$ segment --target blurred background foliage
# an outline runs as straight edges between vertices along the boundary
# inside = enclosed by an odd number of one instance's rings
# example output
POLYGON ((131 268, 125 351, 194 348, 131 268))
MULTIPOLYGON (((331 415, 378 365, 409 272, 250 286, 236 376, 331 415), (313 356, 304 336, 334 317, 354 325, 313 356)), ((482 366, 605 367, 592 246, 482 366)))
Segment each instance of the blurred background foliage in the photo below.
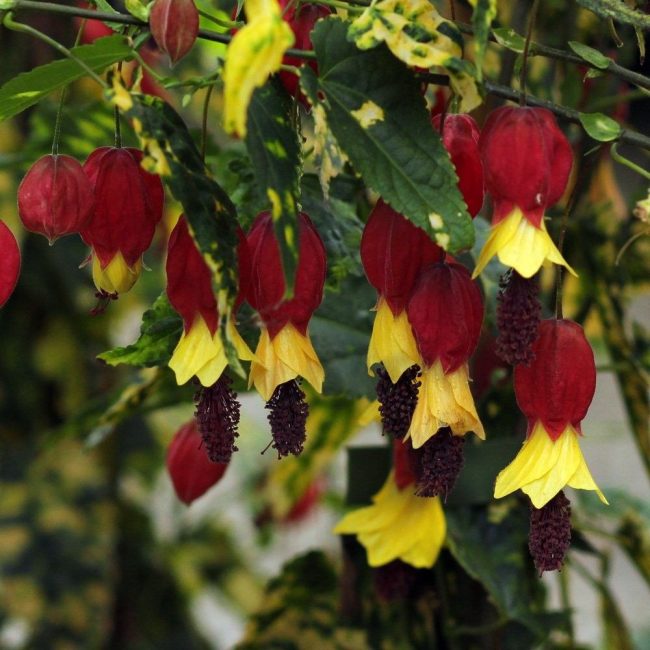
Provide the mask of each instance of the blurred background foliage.
MULTIPOLYGON (((455 498, 448 500, 448 546, 432 571, 394 572, 389 579, 407 581, 409 596, 389 603, 375 595, 385 577, 367 568, 362 548, 347 539, 343 561, 330 528, 343 507, 346 466, 343 449, 362 428, 361 440, 377 447, 383 443, 368 411, 374 383, 364 369, 374 298, 361 269, 357 246, 370 201, 359 179, 349 173, 338 176, 326 201, 309 158, 302 181, 303 205, 320 230, 328 251, 329 269, 326 298, 310 325, 314 343, 326 367, 326 398, 310 394, 311 414, 305 454, 279 462, 270 454, 260 455, 269 438, 260 402, 245 395, 238 451, 223 482, 188 509, 176 500, 164 469, 165 449, 175 430, 192 415, 192 386, 178 388, 168 370, 113 368, 97 361, 97 354, 136 340, 142 315, 162 291, 165 241, 179 209, 168 196, 166 217, 145 260, 149 268, 134 289, 98 317, 89 315, 95 300, 89 272, 77 269, 88 253, 79 238, 67 237, 49 248, 44 239, 20 230, 15 204, 16 187, 30 164, 50 149, 57 94, 0 126, 0 214, 22 241, 23 267, 17 290, 0 315, 0 648, 118 648, 127 650, 234 647, 247 648, 472 648, 585 647, 584 638, 611 650, 650 647, 650 628, 627 621, 632 595, 612 588, 611 561, 621 550, 645 585, 641 598, 650 598, 650 512, 647 499, 650 458, 647 381, 650 367, 647 290, 650 267, 650 237, 640 237, 617 259, 626 241, 649 226, 631 213, 637 201, 647 197, 647 182, 627 168, 613 165, 607 145, 592 141, 578 125, 564 124, 576 151, 576 188, 564 252, 581 277, 565 281, 565 314, 586 325, 603 377, 616 379, 606 399, 621 398, 625 414, 607 434, 611 448, 626 444, 627 455, 609 476, 619 475, 616 491, 603 484, 612 506, 604 510, 588 495, 574 501, 574 544, 563 574, 539 581, 526 552, 527 505, 516 496, 499 503, 490 502, 494 474, 518 445, 523 430, 507 369, 496 364, 491 346, 496 289, 502 268, 494 263, 483 277, 488 306, 484 340, 474 362, 474 388, 485 427, 496 446, 469 455, 455 498), (574 613, 586 584, 599 604, 599 617, 577 627, 574 613)), ((580 111, 601 111, 644 133, 649 133, 650 102, 646 94, 610 75, 561 60, 536 57, 530 59, 529 93, 580 111)), ((617 24, 618 48, 609 23, 575 2, 546 1, 539 12, 534 41, 563 49, 571 39, 592 46, 628 68, 647 74, 649 63, 640 63, 637 35, 631 26, 617 24)), ((236 205, 244 228, 263 206, 244 144, 226 139, 219 126, 220 93, 212 98, 207 162, 236 205)), ((112 142, 112 112, 89 81, 73 84, 64 111, 61 151, 83 160, 95 148, 112 142)), ((54 57, 48 46, 0 27, 1 83, 54 57)), ((349 466, 349 504, 366 501, 383 480, 387 459, 382 449, 359 451, 349 466)), ((160 61, 157 69, 171 79, 194 79, 217 71, 223 46, 203 41, 172 72, 160 61)), ((487 79, 515 85, 522 57, 493 43, 484 59, 487 79)), ((163 91, 199 140, 203 91, 187 86, 163 91)), ((23 18, 69 46, 79 25, 69 18, 31 13, 23 18)), ((499 2, 496 26, 508 26, 523 34, 531 1, 499 2)), ((626 146, 619 151, 647 170, 649 152, 626 146)), ((545 313, 553 313, 552 276, 543 276, 545 313)), ((502 101, 491 95, 477 113, 478 120, 502 101)), ((469 23, 470 5, 456 1, 457 19, 469 23)), ((255 337, 253 316, 242 312, 243 331, 255 337)), ((561 206, 551 216, 552 236, 558 237, 561 206)), ((203 8, 215 11, 216 3, 201 2, 203 8)), ((607 415, 608 404, 593 407, 607 415)))

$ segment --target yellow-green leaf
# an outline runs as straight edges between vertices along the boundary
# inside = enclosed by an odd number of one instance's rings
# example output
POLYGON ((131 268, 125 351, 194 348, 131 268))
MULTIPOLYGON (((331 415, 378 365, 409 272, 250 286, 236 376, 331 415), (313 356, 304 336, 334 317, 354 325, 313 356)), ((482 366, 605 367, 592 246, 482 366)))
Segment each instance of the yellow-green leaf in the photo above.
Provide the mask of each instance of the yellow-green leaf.
POLYGON ((246 136, 246 122, 248 106, 255 88, 262 86, 271 75, 280 69, 284 53, 294 42, 294 37, 290 27, 283 20, 277 0, 245 0, 244 5, 248 21, 247 25, 235 35, 228 49, 223 75, 225 104, 224 109, 225 130, 241 137, 246 136))
POLYGON ((478 79, 482 80, 482 68, 483 60, 489 38, 490 28, 497 13, 497 5, 496 0, 468 0, 473 7, 472 20, 472 24, 474 32, 474 40, 473 45, 478 79))

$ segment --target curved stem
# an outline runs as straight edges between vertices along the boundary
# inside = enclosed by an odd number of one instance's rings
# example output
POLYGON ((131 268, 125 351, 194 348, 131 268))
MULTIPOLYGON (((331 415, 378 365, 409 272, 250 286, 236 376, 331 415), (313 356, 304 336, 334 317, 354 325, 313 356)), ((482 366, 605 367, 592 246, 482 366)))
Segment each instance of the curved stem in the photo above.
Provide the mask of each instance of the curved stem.
POLYGON ((644 169, 632 161, 627 158, 623 156, 619 153, 617 148, 617 144, 613 144, 610 150, 610 154, 615 161, 625 166, 639 174, 650 181, 650 172, 644 169))
POLYGON ((205 161, 207 146, 207 124, 209 104, 212 93, 214 88, 214 83, 213 85, 208 86, 203 105, 202 120, 201 150, 201 156, 203 161, 205 161))
POLYGON ((245 21, 234 21, 222 19, 212 15, 198 8, 199 15, 216 24, 224 28, 230 29, 243 27, 245 25, 245 21))
POLYGON ((520 106, 526 106, 526 88, 528 65, 528 58, 537 12, 539 5, 539 0, 534 0, 530 11, 522 63, 520 78, 520 106))

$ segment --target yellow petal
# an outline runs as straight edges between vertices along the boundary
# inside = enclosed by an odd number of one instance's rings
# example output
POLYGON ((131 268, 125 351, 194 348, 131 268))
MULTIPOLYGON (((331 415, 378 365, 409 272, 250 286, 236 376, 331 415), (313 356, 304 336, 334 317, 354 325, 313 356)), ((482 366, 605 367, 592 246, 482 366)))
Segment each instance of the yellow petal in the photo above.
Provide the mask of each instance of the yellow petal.
POLYGON ((168 365, 174 371, 178 385, 182 385, 196 375, 203 386, 212 386, 221 375, 227 364, 227 359, 218 329, 213 336, 202 316, 197 316, 189 331, 184 331, 176 347, 168 365))
POLYGON ((234 347, 239 359, 246 361, 251 361, 255 359, 255 355, 251 350, 237 329, 234 319, 230 317, 227 322, 226 329, 226 335, 234 347))
POLYGON ((530 223, 519 209, 515 208, 509 215, 493 227, 487 240, 479 256, 473 278, 478 276, 493 256, 497 254, 502 263, 513 268, 522 276, 528 278, 533 276, 541 267, 545 260, 565 266, 573 275, 577 276, 574 270, 570 267, 557 248, 548 234, 543 218, 539 228, 530 223))
POLYGON ((298 377, 302 377, 309 382, 318 393, 322 392, 322 386, 324 378, 324 371, 313 347, 310 338, 300 333, 293 325, 289 323, 283 327, 273 339, 269 336, 268 329, 263 328, 255 354, 256 359, 252 361, 249 379, 249 386, 254 385, 265 401, 269 400, 277 386, 298 377))
POLYGON ((363 427, 367 426, 372 423, 381 421, 381 417, 379 409, 380 405, 379 400, 375 400, 370 402, 360 415, 357 422, 358 426, 363 427))
POLYGON ((422 498, 414 495, 414 486, 408 486, 400 491, 395 483, 393 471, 380 491, 374 496, 372 505, 347 514, 334 529, 337 534, 355 534, 362 545, 366 548, 369 565, 374 567, 381 566, 397 559, 404 561, 417 568, 430 568, 436 561, 446 535, 446 522, 439 498, 422 498))
POLYGON ((282 19, 281 10, 277 0, 243 0, 248 22, 233 38, 229 46, 223 75, 224 87, 224 119, 226 131, 244 137, 246 133, 246 122, 248 106, 254 90, 265 83, 269 76, 280 69, 284 53, 294 42, 294 35, 288 24, 282 19))
POLYGON ((419 448, 442 427, 450 427, 454 435, 463 435, 472 430, 481 439, 485 438, 484 430, 477 413, 469 387, 467 366, 465 365, 453 372, 445 374, 440 361, 436 360, 432 366, 424 369, 420 378, 421 384, 419 390, 417 404, 405 439, 410 437, 414 448, 419 448))
POLYGON ((494 497, 500 498, 520 489, 528 495, 536 508, 541 508, 566 486, 597 491, 601 500, 606 501, 590 474, 579 446, 578 435, 572 427, 568 425, 555 442, 548 435, 541 422, 537 422, 515 458, 497 477, 494 497))
POLYGON ((368 349, 367 362, 369 372, 372 376, 371 367, 377 363, 383 363, 392 382, 396 383, 404 371, 413 365, 421 362, 410 324, 405 309, 396 318, 384 298, 380 298, 378 305, 368 349))
POLYGON ((92 275, 95 286, 100 291, 104 291, 111 294, 115 293, 120 294, 129 291, 138 279, 142 268, 142 261, 140 258, 131 268, 126 262, 121 252, 118 251, 106 267, 102 269, 99 259, 95 253, 92 257, 92 275))

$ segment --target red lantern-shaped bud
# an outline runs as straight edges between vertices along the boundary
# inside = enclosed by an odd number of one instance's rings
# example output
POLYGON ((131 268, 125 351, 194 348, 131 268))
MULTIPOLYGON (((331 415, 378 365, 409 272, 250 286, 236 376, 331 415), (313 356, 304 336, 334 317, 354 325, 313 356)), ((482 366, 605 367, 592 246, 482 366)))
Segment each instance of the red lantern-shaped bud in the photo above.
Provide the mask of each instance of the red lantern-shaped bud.
POLYGON ((172 64, 184 57, 192 48, 197 38, 199 27, 199 14, 193 0, 155 0, 152 6, 149 18, 149 23, 153 38, 160 49, 168 55, 172 64))
POLYGON ((309 321, 322 300, 326 271, 326 254, 322 240, 307 215, 303 213, 298 214, 298 259, 295 277, 293 298, 284 300, 286 290, 280 250, 270 213, 264 211, 256 219, 247 237, 251 261, 251 279, 247 298, 252 307, 258 311, 264 324, 256 355, 258 361, 252 361, 250 383, 254 384, 266 401, 270 399, 276 387, 301 375, 320 393, 324 376, 323 370, 311 343, 307 330, 309 321))
POLYGON ((477 414, 468 384, 468 360, 478 343, 484 312, 480 291, 464 267, 456 263, 439 263, 430 266, 422 272, 407 307, 408 319, 411 324, 421 359, 422 375, 418 401, 407 436, 411 437, 414 448, 419 448, 442 427, 449 427, 454 435, 462 435, 472 430, 480 437, 484 437, 484 431, 477 414))
MULTIPOLYGON (((294 34, 295 40, 293 48, 301 50, 312 50, 311 32, 319 19, 324 18, 331 14, 331 8, 316 4, 302 4, 296 5, 292 4, 283 15, 283 19, 288 23, 294 34)), ((286 71, 280 71, 279 77, 284 87, 291 96, 299 98, 302 104, 306 104, 306 99, 299 89, 299 79, 296 74, 286 71)), ((300 67, 305 60, 290 56, 285 56, 282 61, 286 65, 300 67)), ((317 64, 315 60, 310 60, 306 63, 317 73, 317 64)), ((288 0, 280 0, 280 5, 283 10, 289 4, 288 0)))
POLYGON ((372 374, 371 369, 374 364, 383 363, 392 382, 396 384, 404 371, 418 362, 419 357, 405 311, 406 305, 419 274, 426 265, 443 260, 444 251, 433 242, 427 234, 380 199, 370 214, 362 236, 360 252, 363 265, 369 281, 379 294, 379 300, 367 357, 368 370, 372 374))
POLYGON ((519 489, 528 494, 535 508, 541 508, 560 492, 566 485, 579 489, 595 490, 604 502, 604 497, 591 477, 578 443, 582 420, 586 414, 595 392, 596 372, 593 353, 581 327, 574 322, 554 319, 542 321, 539 328, 539 335, 533 346, 535 357, 529 366, 520 365, 515 368, 514 384, 517 401, 528 420, 528 432, 526 442, 513 462, 498 475, 494 496, 498 498, 519 489))
MULTIPOLYGON (((204 387, 212 386, 221 375, 227 364, 227 358, 219 328, 219 314, 213 287, 213 275, 191 236, 185 216, 181 216, 170 236, 166 266, 168 298, 173 307, 183 317, 184 331, 169 363, 170 368, 175 372, 178 384, 184 384, 195 375, 204 387)), ((242 358, 250 358, 250 352, 231 325, 229 332, 242 358), (238 347, 240 343, 244 346, 248 356, 238 347)), ((238 250, 239 260, 246 257, 246 239, 241 235, 238 250)))
POLYGON ((4 305, 10 297, 14 290, 20 273, 21 261, 20 249, 13 234, 4 222, 0 221, 0 308, 4 305))
POLYGON ((184 425, 177 431, 172 440, 167 453, 166 465, 176 493, 179 499, 188 505, 204 494, 214 485, 220 481, 228 467, 228 463, 214 463, 210 461, 202 444, 202 439, 197 427, 196 421, 194 419, 184 425))
POLYGON ((514 268, 524 277, 530 277, 537 272, 545 259, 568 266, 548 235, 543 217, 546 209, 558 202, 566 188, 573 161, 573 154, 569 142, 559 128, 552 113, 546 109, 525 107, 503 107, 494 111, 487 120, 480 137, 479 145, 483 162, 486 189, 492 197, 494 208, 492 231, 477 263, 475 274, 479 273, 493 255, 497 254, 503 263, 514 268))
POLYGON ((432 120, 433 125, 436 130, 440 131, 442 122, 442 139, 445 147, 449 153, 459 179, 458 187, 466 203, 471 216, 475 217, 482 207, 484 198, 484 190, 483 167, 478 145, 480 132, 476 123, 471 116, 464 114, 446 114, 443 123, 441 115, 435 115, 432 120))
POLYGON ((164 193, 160 178, 145 171, 140 165, 143 155, 141 151, 131 148, 102 147, 91 153, 83 168, 94 189, 95 199, 94 213, 87 227, 80 232, 84 241, 92 247, 93 267, 93 278, 98 290, 109 294, 122 293, 129 290, 138 278, 142 264, 142 256, 151 243, 157 224, 162 217, 164 193))
POLYGON ((39 159, 29 170, 19 186, 18 193, 18 209, 20 217, 26 229, 46 236, 51 243, 61 236, 78 232, 85 228, 93 214, 94 198, 92 186, 81 165, 76 159, 66 155, 46 155, 39 159))

